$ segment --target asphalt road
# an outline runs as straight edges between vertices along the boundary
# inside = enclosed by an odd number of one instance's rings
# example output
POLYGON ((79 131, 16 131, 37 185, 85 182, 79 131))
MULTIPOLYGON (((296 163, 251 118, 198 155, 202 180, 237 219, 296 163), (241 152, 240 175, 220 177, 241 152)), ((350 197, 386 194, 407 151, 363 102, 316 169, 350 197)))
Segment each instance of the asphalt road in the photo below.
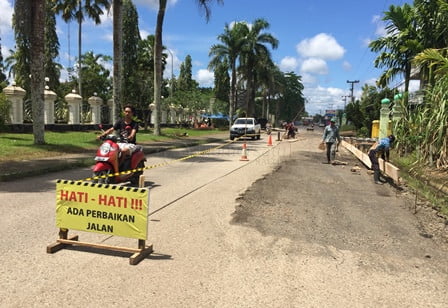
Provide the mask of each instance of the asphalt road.
MULTIPOLYGON (((444 307, 448 306, 446 244, 438 236, 429 236, 423 220, 409 210, 411 198, 387 185, 377 187, 364 169, 355 174, 349 169, 358 162, 341 149, 339 158, 350 163, 346 166, 322 165, 323 155, 317 148, 320 132, 302 132, 297 141, 274 141, 274 146, 268 148, 266 137, 259 141, 247 140, 247 155, 250 161, 240 161, 242 154, 240 141, 183 161, 175 160, 222 144, 217 144, 150 154, 148 164, 164 164, 159 168, 145 170, 146 185, 151 186, 148 231, 148 242, 154 244, 154 253, 134 267, 128 264, 130 254, 78 247, 68 248, 53 254, 46 254, 46 247, 56 240, 58 231, 55 225, 55 179, 77 180, 91 176, 88 168, 44 175, 0 184, 1 250, 0 263, 0 307, 95 307, 99 306, 210 307, 378 307, 444 307)), ((135 248, 136 240, 84 232, 73 231, 82 241, 135 248)))

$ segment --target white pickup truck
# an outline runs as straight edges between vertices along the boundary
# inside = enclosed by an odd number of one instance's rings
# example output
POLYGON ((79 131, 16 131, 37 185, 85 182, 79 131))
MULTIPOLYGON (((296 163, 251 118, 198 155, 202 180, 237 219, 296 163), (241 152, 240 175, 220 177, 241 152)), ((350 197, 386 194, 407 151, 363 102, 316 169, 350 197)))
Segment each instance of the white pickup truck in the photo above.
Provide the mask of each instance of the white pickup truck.
POLYGON ((241 137, 243 136, 250 137, 253 139, 258 138, 256 139, 260 139, 261 126, 255 118, 237 118, 233 124, 230 129, 230 140, 234 140, 235 137, 241 137))

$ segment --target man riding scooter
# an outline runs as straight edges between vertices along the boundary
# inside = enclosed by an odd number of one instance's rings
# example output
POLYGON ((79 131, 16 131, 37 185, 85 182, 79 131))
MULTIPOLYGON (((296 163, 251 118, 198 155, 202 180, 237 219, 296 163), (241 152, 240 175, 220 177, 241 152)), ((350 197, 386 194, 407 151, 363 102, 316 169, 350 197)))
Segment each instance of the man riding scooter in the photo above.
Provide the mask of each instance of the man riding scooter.
POLYGON ((118 143, 121 153, 121 157, 120 164, 134 152, 136 148, 136 134, 138 130, 138 124, 133 118, 135 111, 134 107, 130 105, 126 105, 123 110, 124 114, 124 118, 120 119, 110 128, 97 137, 97 139, 101 139, 110 134, 116 131, 122 140, 118 143), (122 142, 126 140, 128 142, 122 142))

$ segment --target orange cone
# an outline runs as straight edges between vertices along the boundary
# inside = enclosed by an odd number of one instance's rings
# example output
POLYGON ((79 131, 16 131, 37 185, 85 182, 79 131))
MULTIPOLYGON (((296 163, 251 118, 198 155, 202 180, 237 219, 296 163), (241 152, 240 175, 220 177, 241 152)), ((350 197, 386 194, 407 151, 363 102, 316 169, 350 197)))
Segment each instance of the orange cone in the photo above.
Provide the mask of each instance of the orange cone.
POLYGON ((246 143, 243 143, 242 148, 242 157, 241 155, 240 161, 247 161, 249 160, 246 153, 246 143))
POLYGON ((273 145, 272 140, 272 138, 270 134, 269 133, 267 146, 272 146, 273 145))

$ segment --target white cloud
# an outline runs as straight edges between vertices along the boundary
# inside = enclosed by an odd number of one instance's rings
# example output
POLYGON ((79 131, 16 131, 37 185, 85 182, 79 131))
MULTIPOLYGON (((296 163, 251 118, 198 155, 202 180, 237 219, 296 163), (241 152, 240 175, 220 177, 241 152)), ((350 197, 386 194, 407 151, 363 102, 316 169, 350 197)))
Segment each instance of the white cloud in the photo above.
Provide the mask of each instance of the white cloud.
POLYGON ((379 37, 383 37, 387 35, 387 33, 385 27, 385 23, 384 23, 379 15, 375 15, 372 19, 372 23, 375 24, 376 28, 375 31, 375 35, 379 37))
MULTIPOLYGON (((143 5, 155 10, 158 9, 159 5, 159 0, 135 0, 133 1, 136 6, 141 5, 143 5)), ((168 0, 167 7, 174 6, 177 2, 179 0, 168 0)))
POLYGON ((107 33, 101 37, 103 38, 103 39, 109 42, 113 42, 113 33, 107 33))
POLYGON ((350 71, 352 69, 352 65, 347 61, 344 61, 342 65, 344 70, 346 71, 350 71))
POLYGON ((338 43, 334 37, 325 33, 320 33, 312 38, 304 40, 297 44, 296 49, 299 55, 303 57, 311 57, 324 59, 333 60, 339 59, 343 57, 345 53, 345 49, 338 43))
POLYGON ((376 86, 377 78, 371 78, 369 79, 364 81, 364 85, 365 84, 372 86, 376 86))
POLYGON ((150 32, 145 30, 140 29, 140 35, 142 39, 145 39, 149 36, 147 35, 151 35, 154 34, 150 32))
POLYGON ((200 69, 196 74, 196 81, 203 87, 212 87, 214 84, 214 73, 206 69, 200 69))
POLYGON ((250 29, 252 29, 253 24, 247 21, 242 20, 240 21, 233 21, 229 23, 229 29, 233 29, 233 28, 237 23, 246 24, 250 31, 250 29))
POLYGON ((310 74, 306 73, 303 73, 301 74, 302 78, 302 83, 307 86, 311 85, 315 85, 317 82, 318 81, 316 77, 310 74))
POLYGON ((323 75, 328 74, 328 69, 327 64, 323 59, 315 58, 309 58, 311 59, 307 59, 302 63, 301 68, 301 72, 307 73, 311 73, 323 75))
POLYGON ((286 72, 295 71, 298 65, 298 62, 296 58, 287 56, 282 59, 279 66, 282 71, 286 72))
POLYGON ((8 0, 0 0, 0 13, 1 11, 0 18, 0 34, 2 38, 5 34, 12 33, 12 20, 13 8, 11 4, 8 0))
POLYGON ((315 87, 306 87, 304 90, 304 95, 308 101, 306 105, 306 110, 310 115, 319 114, 324 114, 326 110, 333 109, 343 109, 344 103, 342 96, 347 95, 346 89, 343 89, 331 87, 326 88, 321 86, 315 87))

